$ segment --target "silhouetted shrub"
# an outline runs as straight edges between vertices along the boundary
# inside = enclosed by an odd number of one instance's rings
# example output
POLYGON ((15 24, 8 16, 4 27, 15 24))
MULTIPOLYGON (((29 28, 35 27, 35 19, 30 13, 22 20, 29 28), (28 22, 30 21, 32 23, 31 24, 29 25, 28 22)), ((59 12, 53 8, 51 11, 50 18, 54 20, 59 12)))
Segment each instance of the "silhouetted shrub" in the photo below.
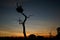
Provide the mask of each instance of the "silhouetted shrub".
POLYGON ((28 40, 36 40, 36 35, 32 34, 28 36, 28 40))

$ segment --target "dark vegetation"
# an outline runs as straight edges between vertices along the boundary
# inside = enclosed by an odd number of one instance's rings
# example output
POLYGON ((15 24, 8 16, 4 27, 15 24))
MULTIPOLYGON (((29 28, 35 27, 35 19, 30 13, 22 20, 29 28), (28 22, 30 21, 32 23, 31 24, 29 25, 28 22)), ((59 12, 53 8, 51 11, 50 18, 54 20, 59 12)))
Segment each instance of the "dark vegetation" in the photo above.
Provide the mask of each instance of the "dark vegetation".
POLYGON ((57 35, 53 37, 51 36, 49 37, 37 36, 33 34, 29 35, 27 38, 21 37, 0 37, 0 40, 60 40, 60 27, 58 27, 57 30, 57 35))
POLYGON ((37 36, 33 34, 29 35, 26 39, 23 37, 0 37, 0 40, 60 40, 60 36, 50 37, 49 38, 41 36, 37 36))

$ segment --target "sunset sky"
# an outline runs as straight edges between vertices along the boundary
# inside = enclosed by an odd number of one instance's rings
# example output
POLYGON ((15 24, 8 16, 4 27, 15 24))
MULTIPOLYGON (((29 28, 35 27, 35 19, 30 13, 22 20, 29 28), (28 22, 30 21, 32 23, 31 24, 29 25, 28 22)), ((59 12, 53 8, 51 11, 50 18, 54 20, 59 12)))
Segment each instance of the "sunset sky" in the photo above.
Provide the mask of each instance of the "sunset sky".
MULTIPOLYGON (((24 12, 27 16, 32 15, 29 19, 28 17, 28 20, 26 22, 26 31, 27 35, 31 34, 42 35, 49 35, 50 31, 52 34, 52 35, 56 35, 56 28, 59 27, 60 27, 60 1, 58 0, 22 0, 23 2, 23 6, 24 12)), ((23 36, 23 31, 22 33, 23 28, 21 24, 20 25, 18 21, 19 17, 20 17, 23 21, 24 17, 16 11, 16 0, 0 0, 0 36, 23 36)))

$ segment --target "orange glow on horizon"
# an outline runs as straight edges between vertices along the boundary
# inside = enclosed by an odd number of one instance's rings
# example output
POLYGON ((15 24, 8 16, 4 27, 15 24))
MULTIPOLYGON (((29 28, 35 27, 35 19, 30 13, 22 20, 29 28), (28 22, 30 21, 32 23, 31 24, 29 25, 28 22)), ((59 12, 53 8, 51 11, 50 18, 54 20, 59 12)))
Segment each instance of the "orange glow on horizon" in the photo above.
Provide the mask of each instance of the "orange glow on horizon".
MULTIPOLYGON (((11 32, 0 31, 0 37, 21 37, 22 36, 23 38, 23 33, 19 33, 11 32)), ((49 37, 50 35, 51 34, 45 33, 37 33, 39 32, 35 33, 37 32, 33 33, 34 35, 39 36, 49 37)), ((28 32, 26 33, 28 37, 31 33, 29 32, 28 32)), ((57 35, 55 34, 51 35, 53 36, 57 35)))

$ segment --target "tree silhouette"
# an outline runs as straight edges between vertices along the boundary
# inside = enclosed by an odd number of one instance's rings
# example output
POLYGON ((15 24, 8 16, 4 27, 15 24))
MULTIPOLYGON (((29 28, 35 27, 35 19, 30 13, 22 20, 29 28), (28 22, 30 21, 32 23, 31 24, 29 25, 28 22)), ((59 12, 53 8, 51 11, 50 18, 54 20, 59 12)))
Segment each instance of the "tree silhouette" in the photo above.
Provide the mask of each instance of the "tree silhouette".
POLYGON ((31 34, 28 36, 28 40, 37 40, 37 36, 33 34, 31 34))
POLYGON ((17 12, 18 12, 24 16, 24 19, 22 23, 21 20, 19 18, 19 24, 21 24, 22 24, 23 28, 23 33, 25 38, 26 38, 26 34, 25 27, 25 22, 27 21, 27 17, 28 18, 33 15, 29 15, 28 17, 22 12, 24 11, 21 4, 19 7, 18 2, 17 3, 17 9, 16 7, 17 12), (20 22, 21 22, 21 23, 20 23, 20 22))
POLYGON ((57 30, 57 37, 59 37, 60 39, 60 27, 58 27, 57 30))
POLYGON ((60 34, 60 27, 57 28, 57 33, 60 34))

